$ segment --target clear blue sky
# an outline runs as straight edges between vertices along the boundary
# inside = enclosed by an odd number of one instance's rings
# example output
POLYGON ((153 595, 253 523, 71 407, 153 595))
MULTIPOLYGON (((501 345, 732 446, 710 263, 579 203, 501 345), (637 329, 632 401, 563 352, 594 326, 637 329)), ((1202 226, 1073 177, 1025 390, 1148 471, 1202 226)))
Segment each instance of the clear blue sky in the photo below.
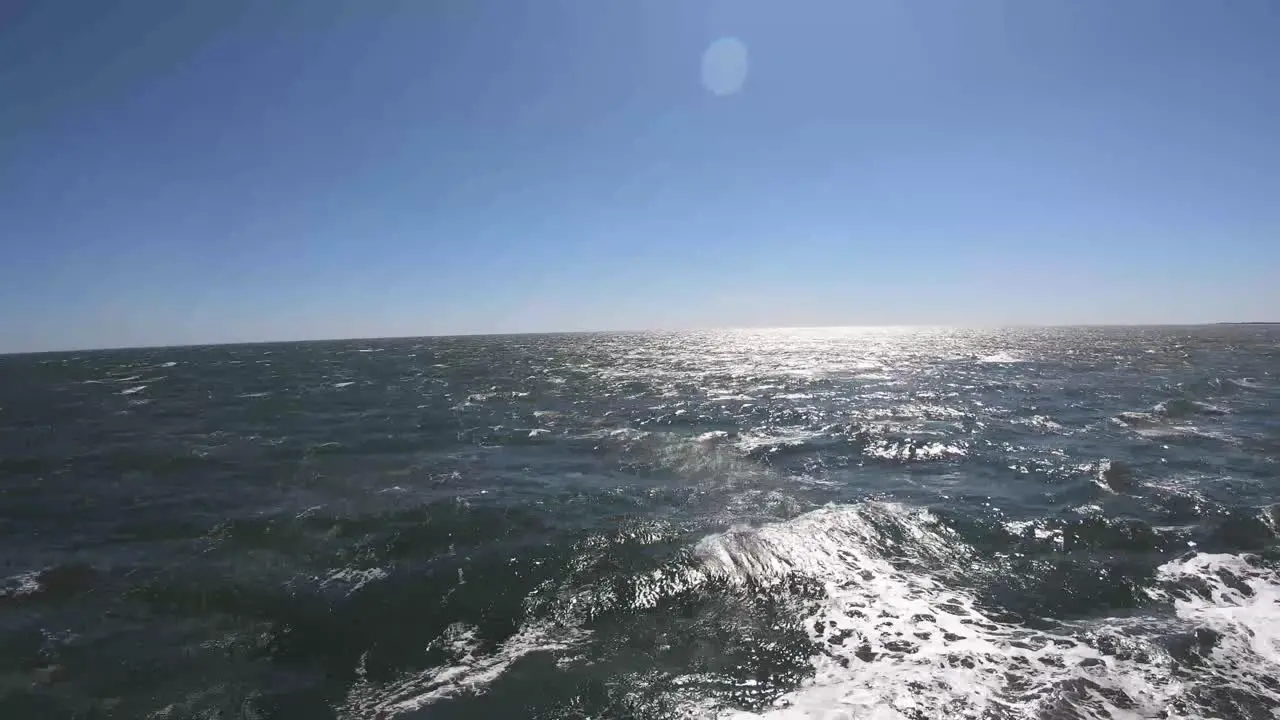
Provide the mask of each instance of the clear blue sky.
MULTIPOLYGON (((707 326, 1188 322, 1280 319, 1280 5, 1273 0, 826 0, 413 0, 262 2, 236 0, 8 1, 0 14, 0 351, 328 337, 707 326), (746 47, 745 83, 719 95, 703 81, 707 50, 725 37, 746 47)), ((729 84, 744 66, 715 50, 710 62, 729 84)))

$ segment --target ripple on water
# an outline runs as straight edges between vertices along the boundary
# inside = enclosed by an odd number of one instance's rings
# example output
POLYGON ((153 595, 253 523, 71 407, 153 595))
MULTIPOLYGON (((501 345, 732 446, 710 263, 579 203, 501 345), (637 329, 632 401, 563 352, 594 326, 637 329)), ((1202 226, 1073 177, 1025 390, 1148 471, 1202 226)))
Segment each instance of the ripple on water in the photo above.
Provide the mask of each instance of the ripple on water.
POLYGON ((0 357, 0 536, 11 568, 0 583, 0 648, 12 649, 0 715, 139 717, 515 717, 673 718, 678 717, 1268 717, 1277 699, 1277 542, 1275 330, 1217 328, 1074 328, 983 331, 887 328, 416 339, 86 353, 64 359, 0 357))

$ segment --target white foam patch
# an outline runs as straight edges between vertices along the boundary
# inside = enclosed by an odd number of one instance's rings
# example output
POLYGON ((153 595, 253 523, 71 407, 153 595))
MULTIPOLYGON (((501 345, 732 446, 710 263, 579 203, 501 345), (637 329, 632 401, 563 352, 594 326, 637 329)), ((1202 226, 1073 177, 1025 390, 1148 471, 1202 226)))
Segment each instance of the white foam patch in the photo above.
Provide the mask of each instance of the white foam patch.
POLYGON ((388 571, 382 568, 357 568, 349 567, 337 569, 331 572, 327 578, 321 582, 321 587, 326 587, 334 585, 347 585, 347 595, 352 594, 371 583, 379 581, 388 577, 388 571))
POLYGON ((783 449, 802 447, 806 444, 821 437, 821 433, 798 429, 790 429, 764 433, 752 432, 741 434, 736 445, 745 454, 775 453, 783 449))
POLYGON ((1042 415, 1035 415, 1027 419, 1015 421, 1015 423, 1026 425, 1035 429, 1045 432, 1067 434, 1072 434, 1066 428, 1052 418, 1042 415))
POLYGON ((1064 543, 1062 528, 1044 528, 1039 521, 1029 520, 1004 522, 1004 526, 1010 534, 1024 537, 1028 536, 1041 541, 1051 541, 1061 549, 1064 543))
POLYGON ((18 598, 36 594, 44 589, 39 580, 42 572, 37 570, 8 577, 0 581, 0 598, 18 598))
MULTIPOLYGON (((558 664, 572 663, 588 633, 579 628, 606 607, 648 610, 661 607, 662 600, 715 581, 752 589, 785 588, 798 576, 818 582, 825 593, 809 602, 799 621, 817 650, 810 657, 815 674, 800 687, 779 697, 763 714, 715 709, 713 697, 688 697, 696 717, 797 719, 910 718, 1193 718, 1234 716, 1213 703, 1214 694, 1239 692, 1258 707, 1280 707, 1280 694, 1270 679, 1280 672, 1280 576, 1248 558, 1231 555, 1192 555, 1166 564, 1157 570, 1152 611, 1112 618, 1059 623, 1035 630, 999 619, 986 609, 967 585, 994 566, 927 511, 890 503, 866 503, 849 506, 830 506, 778 523, 733 528, 701 539, 684 560, 634 576, 630 592, 619 596, 616 585, 593 583, 546 594, 549 604, 532 602, 529 616, 547 613, 556 621, 531 621, 493 650, 485 649, 471 626, 452 625, 432 645, 448 659, 436 667, 405 675, 390 684, 356 683, 339 713, 340 718, 396 717, 458 695, 482 692, 520 659, 532 653, 552 653, 558 664), (1218 642, 1193 666, 1176 660, 1166 640, 1206 627, 1213 630, 1218 642)), ((580 565, 606 550, 602 536, 581 548, 580 565)), ((636 537, 654 542, 668 535, 662 527, 636 528, 636 537)), ((676 679, 673 697, 698 684, 696 676, 676 679)), ((1032 521, 1007 524, 1012 531, 1041 531, 1032 521)))
MULTIPOLYGON (((986 717, 1019 718, 1093 718, 1204 717, 1197 709, 1184 716, 1173 703, 1200 675, 1179 675, 1172 657, 1155 639, 1176 629, 1155 619, 1065 623, 1052 630, 1034 630, 997 620, 981 608, 972 593, 950 582, 965 575, 979 558, 960 539, 925 513, 890 504, 872 503, 858 506, 828 507, 779 524, 733 530, 705 539, 696 549, 708 573, 731 580, 766 584, 798 574, 821 581, 827 595, 802 624, 822 651, 814 656, 815 676, 799 689, 781 697, 763 716, 771 718, 883 718, 986 717), (1132 652, 1114 652, 1117 645, 1132 652)), ((1232 639, 1218 644, 1217 671, 1204 678, 1205 687, 1216 688, 1225 683, 1264 698, 1272 695, 1261 683, 1280 652, 1276 577, 1231 556, 1199 556, 1160 569, 1166 582, 1187 574, 1211 581, 1213 590, 1207 597, 1179 600, 1178 619, 1211 626, 1232 639), (1212 576, 1225 566, 1248 586, 1252 595, 1212 576), (1254 679, 1238 670, 1254 667, 1254 679)), ((755 713, 725 712, 721 718, 759 717, 755 713)))
POLYGON ((893 407, 891 416, 932 420, 951 420, 964 418, 969 415, 964 409, 935 404, 917 403, 911 403, 893 407))
POLYGON ((422 709, 438 701, 463 694, 480 692, 499 677, 516 661, 533 653, 556 653, 568 650, 588 635, 585 631, 542 623, 527 624, 500 644, 492 653, 484 654, 474 627, 456 623, 447 628, 432 644, 443 651, 449 659, 445 664, 416 673, 411 673, 392 683, 378 686, 364 678, 363 661, 358 671, 360 678, 353 686, 343 707, 338 709, 338 715, 345 720, 363 720, 376 717, 386 719, 422 709))
POLYGON ((882 459, 899 461, 940 459, 950 457, 962 457, 967 455, 967 449, 959 444, 950 444, 939 442, 930 442, 924 443, 904 441, 881 440, 869 444, 863 451, 865 455, 882 459))
POLYGON ((133 387, 120 391, 119 395, 132 395, 142 391, 146 389, 148 385, 140 385, 133 387))
POLYGON ((993 364, 997 364, 1020 363, 1027 362, 1027 359, 1007 351, 1001 351, 984 356, 979 359, 979 362, 993 364))
MULTIPOLYGON (((1274 672, 1280 675, 1280 574, 1256 565, 1239 555, 1201 553, 1160 566, 1157 577, 1170 585, 1189 578, 1200 586, 1186 593, 1176 593, 1166 589, 1153 590, 1150 594, 1157 599, 1171 599, 1178 616, 1200 627, 1209 627, 1223 636, 1212 652, 1226 665, 1255 666, 1260 658, 1275 667, 1274 672)), ((1280 709, 1280 692, 1272 691, 1271 695, 1280 709)))

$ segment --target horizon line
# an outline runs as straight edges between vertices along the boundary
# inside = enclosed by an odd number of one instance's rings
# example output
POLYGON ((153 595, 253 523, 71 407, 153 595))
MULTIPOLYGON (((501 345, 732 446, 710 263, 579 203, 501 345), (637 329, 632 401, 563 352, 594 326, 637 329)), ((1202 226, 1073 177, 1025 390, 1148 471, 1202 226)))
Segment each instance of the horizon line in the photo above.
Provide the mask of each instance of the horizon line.
POLYGON ((640 329, 607 329, 510 332, 468 332, 440 334, 327 337, 146 345, 132 345, 60 348, 37 350, 0 351, 0 357, 64 354, 68 353, 189 349, 264 345, 367 341, 367 342, 430 339, 538 336, 561 335, 729 332, 777 330, 868 329, 891 329, 895 328, 975 330, 1077 328, 1145 328, 1280 325, 1280 321, 1214 321, 1194 323, 1055 323, 1038 324, 1018 323, 988 325, 932 324, 842 325, 729 326, 673 329, 652 328, 640 329))

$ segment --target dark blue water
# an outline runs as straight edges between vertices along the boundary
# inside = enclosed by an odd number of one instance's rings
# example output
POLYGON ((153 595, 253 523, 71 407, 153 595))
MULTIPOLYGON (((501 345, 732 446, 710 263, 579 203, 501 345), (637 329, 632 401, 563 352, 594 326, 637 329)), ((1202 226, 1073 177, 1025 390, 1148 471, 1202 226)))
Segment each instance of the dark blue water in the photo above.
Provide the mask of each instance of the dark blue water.
POLYGON ((0 357, 0 718, 936 718, 1275 718, 1280 702, 1280 327, 1221 327, 1007 330, 819 330, 453 338, 182 348, 0 357))

